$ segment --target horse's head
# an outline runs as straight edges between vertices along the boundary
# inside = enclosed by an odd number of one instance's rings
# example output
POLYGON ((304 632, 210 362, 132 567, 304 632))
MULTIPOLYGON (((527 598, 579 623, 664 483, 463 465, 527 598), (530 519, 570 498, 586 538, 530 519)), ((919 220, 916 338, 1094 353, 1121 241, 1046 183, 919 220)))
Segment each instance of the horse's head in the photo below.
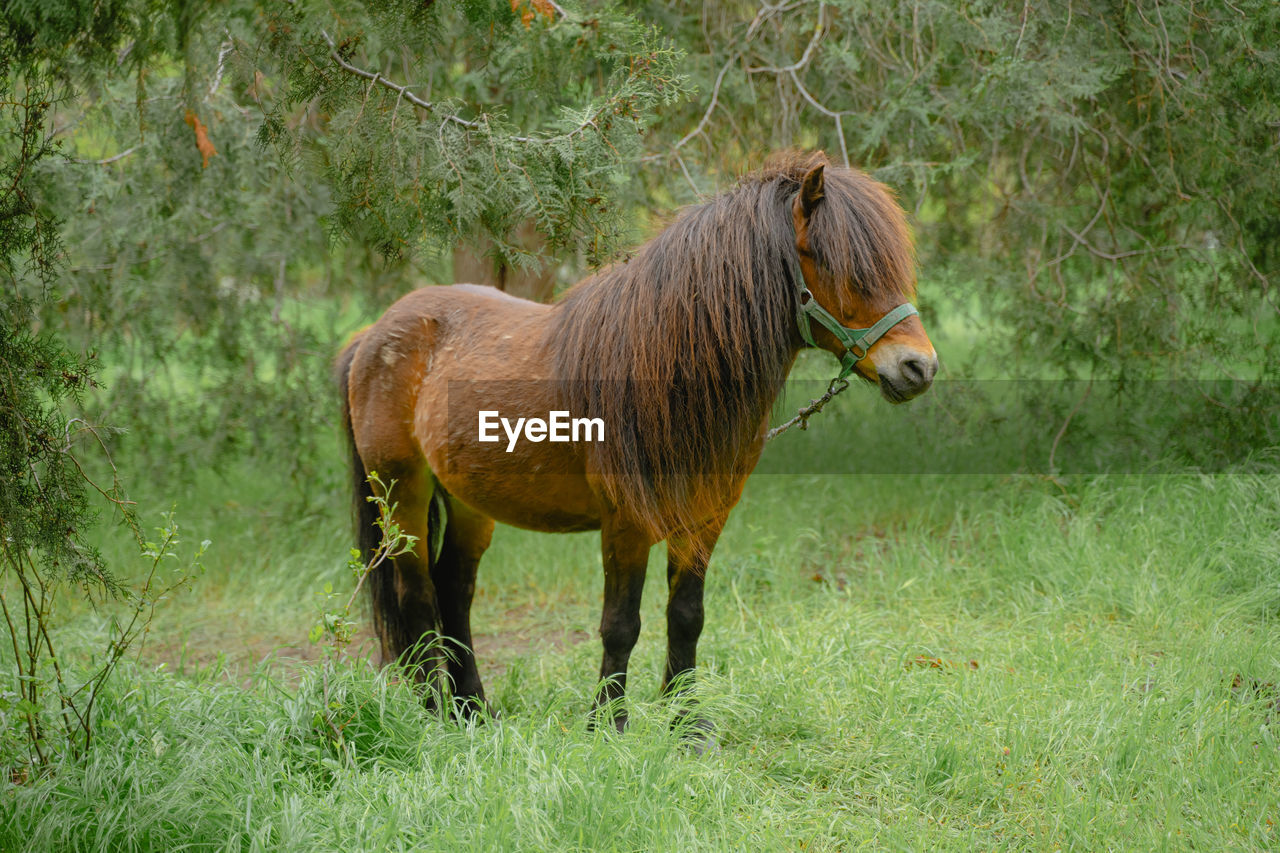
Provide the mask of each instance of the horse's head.
POLYGON ((903 211, 886 187, 856 169, 828 168, 823 161, 806 171, 791 208, 803 287, 798 315, 803 337, 838 356, 849 370, 878 385, 885 399, 898 404, 919 395, 929 387, 938 368, 938 357, 911 302, 915 296, 915 261, 913 244, 903 211))

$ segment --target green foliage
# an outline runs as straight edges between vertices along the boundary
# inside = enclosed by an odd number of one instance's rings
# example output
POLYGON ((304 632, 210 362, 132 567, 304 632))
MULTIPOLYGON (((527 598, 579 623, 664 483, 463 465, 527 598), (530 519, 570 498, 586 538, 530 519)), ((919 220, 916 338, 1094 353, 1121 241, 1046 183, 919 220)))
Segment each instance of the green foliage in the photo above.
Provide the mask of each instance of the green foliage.
POLYGON ((59 115, 59 123, 75 128, 66 146, 72 156, 47 164, 41 173, 44 205, 63 220, 69 262, 56 299, 42 313, 42 320, 80 347, 94 346, 108 366, 102 377, 107 390, 93 401, 114 412, 127 433, 115 440, 119 448, 145 448, 150 475, 188 472, 191 461, 255 452, 274 457, 276 475, 292 478, 301 492, 316 473, 299 455, 285 452, 325 423, 327 356, 335 336, 334 319, 310 311, 296 299, 305 282, 323 288, 370 267, 359 250, 327 256, 321 216, 327 209, 327 196, 295 183, 257 146, 254 79, 237 76, 230 30, 244 31, 234 14, 222 26, 210 27, 199 6, 161 21, 170 37, 155 47, 164 52, 135 69, 113 63, 101 68, 59 115), (199 148, 198 126, 217 152, 206 161, 199 148))
MULTIPOLYGON (((1229 376, 1256 381, 1276 373, 1275 169, 1274 3, 1162 7, 1158 16, 1130 3, 1034 8, 1012 3, 819 3, 617 7, 521 6, 507 2, 362 4, 324 1, 283 6, 98 4, 93 12, 15 4, 6 11, 16 33, 89 14, 93 33, 118 25, 112 44, 59 61, 52 45, 77 41, 70 30, 27 46, 80 90, 51 109, 68 155, 35 169, 44 215, 60 221, 69 264, 39 322, 80 349, 101 353, 103 390, 88 398, 128 430, 117 446, 144 449, 151 474, 190 473, 190 462, 254 454, 294 483, 301 503, 327 474, 312 452, 329 419, 328 361, 345 332, 413 286, 448 279, 444 257, 458 243, 478 241, 510 265, 604 260, 650 225, 643 211, 708 192, 785 145, 819 146, 888 180, 918 219, 927 323, 964 312, 981 340, 982 367, 944 351, 951 370, 1107 378, 1229 376), (532 222, 539 236, 528 243, 512 235, 532 222), (198 127, 217 155, 201 153, 198 127), (699 85, 691 102, 684 73, 699 85)), ((1265 407, 1267 390, 1240 385, 1228 406, 1265 407)))
POLYGON ((57 60, 56 70, 64 74, 70 65, 101 63, 111 60, 112 47, 139 31, 139 16, 147 14, 149 4, 132 3, 127 0, 109 0, 105 2, 85 3, 68 0, 53 2, 46 0, 14 0, 5 4, 0 16, 1 33, 4 38, 6 55, 31 68, 43 60, 57 60))
POLYGON ((176 543, 176 527, 170 519, 159 544, 144 541, 105 445, 102 428, 68 413, 95 382, 95 354, 71 346, 39 322, 54 303, 65 251, 59 212, 48 201, 45 169, 61 157, 52 122, 69 99, 68 92, 77 64, 101 61, 130 30, 116 27, 118 6, 13 4, 0 17, 0 79, 7 94, 0 106, 0 420, 0 604, 6 641, 0 667, 5 682, 16 688, 0 697, 8 724, 0 733, 0 762, 20 779, 63 756, 80 758, 88 751, 95 733, 95 703, 116 665, 148 627, 157 601, 186 582, 190 574, 181 570, 176 579, 159 570, 176 543), (97 650, 100 656, 78 680, 62 662, 54 610, 72 588, 88 599, 125 597, 124 615, 112 619, 97 650), (96 512, 88 497, 94 491, 118 510, 151 566, 138 587, 122 581, 87 541, 96 512), (108 486, 99 485, 84 469, 94 465, 110 472, 108 486))
MULTIPOLYGON (((708 188, 700 173, 716 180, 755 164, 768 151, 788 145, 822 146, 836 158, 868 169, 897 189, 918 218, 924 282, 977 282, 984 309, 972 318, 990 333, 983 352, 1016 373, 1106 377, 1227 375, 1254 381, 1278 373, 1277 233, 1280 190, 1275 163, 1280 105, 1280 8, 1269 2, 1047 4, 841 0, 772 6, 741 3, 654 9, 662 29, 691 50, 689 63, 702 94, 695 105, 663 113, 651 155, 708 188)), ((933 286, 923 299, 952 311, 971 305, 968 294, 946 294, 933 286)))
MULTIPOLYGON (((341 597, 330 582, 323 585, 326 604, 319 619, 308 634, 311 642, 327 641, 334 652, 341 653, 351 643, 357 626, 351 619, 353 606, 366 580, 375 569, 398 556, 413 551, 417 542, 417 537, 404 532, 394 517, 397 504, 388 500, 397 482, 384 483, 375 470, 368 473, 368 480, 375 493, 367 498, 377 509, 377 524, 383 533, 379 545, 371 555, 362 554, 359 549, 351 549, 347 565, 355 583, 341 608, 334 606, 341 597)), ((433 537, 431 559, 435 559, 438 555, 443 533, 433 537)), ((326 663, 332 664, 332 658, 327 657, 326 663)))
POLYGON ((0 544, 7 559, 35 548, 45 550, 47 561, 81 579, 98 568, 92 554, 80 545, 81 534, 89 516, 83 480, 70 453, 73 432, 79 432, 76 426, 63 420, 60 404, 76 397, 93 380, 90 362, 71 353, 53 336, 32 331, 35 311, 48 299, 61 246, 56 219, 34 199, 33 172, 39 161, 54 151, 47 137, 46 120, 54 95, 50 83, 38 75, 21 79, 7 63, 5 79, 16 92, 3 106, 0 153, 0 273, 5 279, 0 308, 0 452, 0 544))
POLYGON ((685 95, 672 70, 676 54, 650 31, 616 10, 534 16, 527 27, 506 2, 432 9, 430 4, 326 5, 133 8, 135 46, 121 33, 123 63, 100 63, 58 115, 70 157, 46 165, 39 173, 44 208, 62 221, 69 264, 40 320, 80 348, 94 347, 106 365, 103 390, 89 401, 112 411, 125 432, 116 445, 145 453, 147 474, 189 476, 193 461, 255 454, 295 484, 301 504, 324 475, 310 449, 330 418, 329 360, 343 334, 370 312, 414 285, 442 279, 440 259, 464 235, 499 234, 489 245, 519 264, 545 260, 508 239, 512 224, 535 219, 552 247, 581 249, 598 259, 613 248, 632 211, 618 200, 654 106, 685 95), (440 105, 435 112, 411 105, 407 96, 349 73, 333 60, 323 29, 337 22, 345 61, 367 64, 440 105), (201 150, 201 133, 217 154, 201 150))
POLYGON ((534 222, 552 250, 585 248, 595 264, 613 252, 630 212, 611 202, 639 153, 641 135, 658 108, 685 96, 677 52, 651 29, 608 5, 584 11, 555 8, 523 20, 506 1, 462 5, 397 2, 368 8, 356 5, 296 5, 268 23, 267 56, 280 70, 282 92, 270 102, 260 136, 291 160, 297 155, 316 164, 334 194, 334 231, 395 256, 422 247, 441 253, 475 231, 489 235, 510 262, 538 263, 511 242, 511 233, 524 221, 534 222), (292 119, 299 106, 317 114, 313 123, 292 119))

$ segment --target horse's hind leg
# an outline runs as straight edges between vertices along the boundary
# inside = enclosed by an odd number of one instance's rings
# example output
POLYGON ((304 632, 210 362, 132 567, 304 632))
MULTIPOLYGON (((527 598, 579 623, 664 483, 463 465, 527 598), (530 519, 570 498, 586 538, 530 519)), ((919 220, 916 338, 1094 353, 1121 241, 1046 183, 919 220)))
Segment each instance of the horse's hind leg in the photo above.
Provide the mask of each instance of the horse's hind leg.
POLYGON ((446 508, 446 526, 439 556, 432 564, 431 575, 438 597, 442 631, 448 658, 448 671, 452 682, 453 694, 464 714, 473 715, 484 708, 485 697, 472 646, 470 613, 479 561, 490 543, 494 527, 493 520, 476 512, 450 496, 446 508))
POLYGON ((437 595, 429 567, 430 531, 428 527, 428 514, 434 482, 424 465, 416 468, 384 465, 378 473, 386 484, 394 483, 387 499, 394 505, 393 518, 403 533, 417 537, 414 548, 376 567, 368 579, 373 603, 374 622, 381 641, 382 664, 400 662, 416 681, 432 688, 431 694, 439 691, 438 675, 442 670, 444 657, 438 641, 440 619, 437 595))

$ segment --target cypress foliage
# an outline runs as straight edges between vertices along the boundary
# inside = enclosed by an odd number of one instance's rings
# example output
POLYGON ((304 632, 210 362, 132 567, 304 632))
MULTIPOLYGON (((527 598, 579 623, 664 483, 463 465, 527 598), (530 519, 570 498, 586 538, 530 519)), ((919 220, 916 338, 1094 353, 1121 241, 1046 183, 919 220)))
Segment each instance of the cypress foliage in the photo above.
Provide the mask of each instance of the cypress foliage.
POLYGON ((1020 2, 815 0, 777 6, 737 3, 698 7, 652 6, 653 19, 691 54, 687 63, 701 96, 664 113, 650 154, 684 179, 672 188, 682 198, 707 190, 772 149, 793 145, 824 148, 894 186, 917 219, 927 303, 946 299, 948 310, 963 310, 980 294, 985 354, 1022 372, 1106 377, 1193 377, 1207 373, 1254 381, 1279 374, 1280 172, 1274 167, 1280 147, 1280 6, 1271 2, 1020 2))
POLYGON ((301 4, 270 20, 260 61, 274 63, 282 80, 281 93, 268 104, 260 135, 289 161, 301 160, 322 175, 334 198, 333 232, 396 256, 422 247, 442 253, 476 231, 490 237, 507 263, 531 266, 541 261, 510 240, 513 231, 525 221, 533 221, 552 252, 583 249, 592 263, 600 263, 616 250, 631 211, 612 201, 641 151, 642 134, 659 108, 687 95, 677 64, 680 54, 653 29, 606 3, 579 9, 543 2, 526 4, 497 0, 459 4, 398 2, 374 6, 334 5, 335 14, 321 15, 301 4), (292 118, 306 104, 308 122, 292 118))

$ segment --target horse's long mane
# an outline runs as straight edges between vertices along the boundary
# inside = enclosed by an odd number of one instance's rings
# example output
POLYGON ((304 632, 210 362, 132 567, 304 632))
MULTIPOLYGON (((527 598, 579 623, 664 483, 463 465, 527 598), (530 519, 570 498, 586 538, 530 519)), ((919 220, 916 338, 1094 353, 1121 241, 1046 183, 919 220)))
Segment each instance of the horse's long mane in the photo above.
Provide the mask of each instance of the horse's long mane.
MULTIPOLYGON (((589 445, 594 469, 602 475, 608 498, 660 537, 689 528, 724 509, 726 479, 744 476, 745 463, 772 404, 780 392, 800 342, 795 319, 798 283, 793 280, 795 245, 792 205, 806 172, 826 157, 789 153, 710 201, 689 208, 631 258, 578 283, 559 303, 549 340, 566 407, 574 417, 600 417, 606 422, 604 441, 589 445)), ((909 298, 914 288, 914 253, 903 213, 886 188, 859 171, 828 166, 825 171, 825 196, 809 223, 810 249, 831 280, 848 284, 838 295, 843 310, 851 299, 887 308, 909 298)))

